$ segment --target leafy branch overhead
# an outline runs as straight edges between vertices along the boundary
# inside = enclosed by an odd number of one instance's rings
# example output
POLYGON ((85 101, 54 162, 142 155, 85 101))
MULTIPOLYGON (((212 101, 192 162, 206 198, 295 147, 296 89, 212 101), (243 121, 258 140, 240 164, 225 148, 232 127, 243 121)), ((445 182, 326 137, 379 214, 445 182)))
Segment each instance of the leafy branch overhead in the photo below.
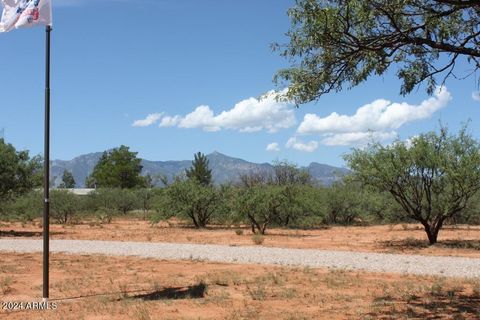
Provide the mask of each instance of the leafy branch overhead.
POLYGON ((288 13, 293 24, 287 35, 291 41, 284 45, 274 44, 272 47, 291 62, 291 67, 279 71, 275 76, 275 82, 279 85, 289 85, 287 97, 299 104, 318 99, 324 94, 354 87, 365 81, 372 75, 381 75, 395 65, 398 78, 402 80, 401 94, 408 94, 423 82, 426 86, 426 90, 430 95, 436 86, 444 83, 449 77, 464 78, 476 73, 480 66, 480 1, 475 0, 297 0, 295 5, 288 13), (472 67, 458 75, 458 63, 463 59, 472 67))

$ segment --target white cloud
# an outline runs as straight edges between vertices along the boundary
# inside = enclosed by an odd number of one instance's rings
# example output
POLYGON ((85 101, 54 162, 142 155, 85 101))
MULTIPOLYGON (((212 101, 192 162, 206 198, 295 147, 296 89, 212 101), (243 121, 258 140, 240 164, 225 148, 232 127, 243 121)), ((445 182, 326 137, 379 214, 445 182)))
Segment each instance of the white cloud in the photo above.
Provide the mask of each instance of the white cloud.
POLYGON ((435 112, 447 106, 452 97, 445 87, 439 87, 435 92, 434 96, 425 100, 417 105, 413 105, 406 103, 396 103, 381 99, 376 100, 359 108, 353 115, 341 115, 335 112, 326 117, 322 118, 315 114, 306 114, 303 121, 297 129, 297 133, 306 135, 311 134, 318 134, 322 136, 321 143, 326 145, 333 146, 363 145, 371 141, 384 141, 394 139, 397 135, 396 130, 407 123, 414 121, 430 118, 435 112))
POLYGON ((480 103, 480 91, 475 91, 473 92, 472 93, 472 99, 476 101, 479 101, 480 103))
POLYGON ((161 120, 159 126, 160 127, 170 127, 178 125, 179 121, 180 123, 180 118, 177 116, 173 117, 169 116, 164 116, 161 120))
POLYGON ((307 114, 298 129, 298 133, 307 134, 342 133, 377 131, 387 131, 394 130, 409 122, 429 118, 433 113, 446 106, 451 99, 450 94, 445 87, 437 89, 434 96, 422 102, 418 105, 412 105, 405 103, 393 103, 387 100, 380 99, 359 108, 354 115, 350 116, 346 115, 340 115, 335 112, 324 118, 321 118, 314 114, 307 114))
POLYGON ((396 137, 397 133, 394 131, 390 132, 355 132, 347 133, 331 134, 322 139, 321 142, 322 143, 329 146, 339 146, 360 145, 364 145, 375 140, 380 142, 390 140, 396 137))
POLYGON ((318 142, 316 141, 311 141, 307 143, 305 143, 299 140, 295 137, 291 137, 287 142, 285 147, 290 148, 300 151, 307 152, 314 152, 318 147, 318 142))
POLYGON ((259 99, 255 98, 250 98, 239 102, 231 109, 215 115, 212 109, 206 105, 199 106, 192 112, 186 115, 166 116, 160 121, 160 127, 176 126, 180 128, 200 128, 206 131, 218 131, 227 129, 234 130, 241 132, 255 132, 265 130, 272 133, 282 129, 290 128, 296 124, 296 119, 294 110, 288 102, 280 101, 276 100, 277 94, 273 91, 271 91, 259 99))
POLYGON ((274 142, 275 143, 271 143, 267 145, 266 150, 266 151, 273 152, 279 152, 280 150, 280 148, 278 143, 274 142))
POLYGON ((160 120, 163 114, 164 113, 156 113, 152 114, 149 114, 145 119, 137 120, 133 122, 132 126, 137 127, 146 127, 151 125, 160 120))

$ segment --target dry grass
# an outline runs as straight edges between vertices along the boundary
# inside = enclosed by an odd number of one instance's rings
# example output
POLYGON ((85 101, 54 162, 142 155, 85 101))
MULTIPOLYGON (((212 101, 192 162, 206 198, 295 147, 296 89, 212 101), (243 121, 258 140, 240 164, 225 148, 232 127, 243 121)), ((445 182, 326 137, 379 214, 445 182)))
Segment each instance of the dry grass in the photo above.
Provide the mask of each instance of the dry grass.
MULTIPOLYGON (((0 311, 0 318, 17 319, 71 319, 74 314, 76 319, 262 319, 480 319, 480 280, 453 279, 434 277, 419 277, 315 269, 217 264, 197 262, 171 262, 125 257, 78 256, 53 254, 51 260, 52 277, 51 296, 60 308, 54 311, 22 311, 10 312, 0 311)), ((4 254, 0 271, 0 279, 11 278, 8 282, 9 293, 1 293, 0 300, 9 301, 30 301, 41 296, 41 254, 4 254)))

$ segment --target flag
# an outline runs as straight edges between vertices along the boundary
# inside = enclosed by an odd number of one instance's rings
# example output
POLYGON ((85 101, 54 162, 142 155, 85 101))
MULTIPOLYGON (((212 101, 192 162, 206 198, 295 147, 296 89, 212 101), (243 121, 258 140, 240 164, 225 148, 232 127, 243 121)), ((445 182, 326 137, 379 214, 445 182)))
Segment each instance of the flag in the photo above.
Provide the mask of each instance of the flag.
POLYGON ((0 22, 0 32, 6 32, 23 27, 29 27, 39 25, 52 25, 52 15, 51 0, 0 0, 3 6, 3 13, 0 22))

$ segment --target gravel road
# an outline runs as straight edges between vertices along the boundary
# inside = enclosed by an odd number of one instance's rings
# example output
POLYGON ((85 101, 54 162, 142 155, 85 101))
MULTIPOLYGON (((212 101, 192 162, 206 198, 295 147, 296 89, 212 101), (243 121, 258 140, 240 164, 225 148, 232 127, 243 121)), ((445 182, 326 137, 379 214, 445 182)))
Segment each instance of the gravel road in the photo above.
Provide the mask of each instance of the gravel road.
MULTIPOLYGON (((51 240, 50 245, 51 252, 75 254, 96 254, 114 256, 133 256, 166 260, 199 260, 215 262, 295 266, 316 268, 320 267, 377 272, 386 272, 423 275, 434 275, 452 277, 480 278, 480 258, 444 257, 372 253, 303 249, 290 249, 255 246, 256 247, 238 247, 234 246, 162 243, 123 242, 109 241, 61 240, 51 240)), ((42 240, 20 240, 0 239, 0 251, 25 253, 42 251, 42 240)))

